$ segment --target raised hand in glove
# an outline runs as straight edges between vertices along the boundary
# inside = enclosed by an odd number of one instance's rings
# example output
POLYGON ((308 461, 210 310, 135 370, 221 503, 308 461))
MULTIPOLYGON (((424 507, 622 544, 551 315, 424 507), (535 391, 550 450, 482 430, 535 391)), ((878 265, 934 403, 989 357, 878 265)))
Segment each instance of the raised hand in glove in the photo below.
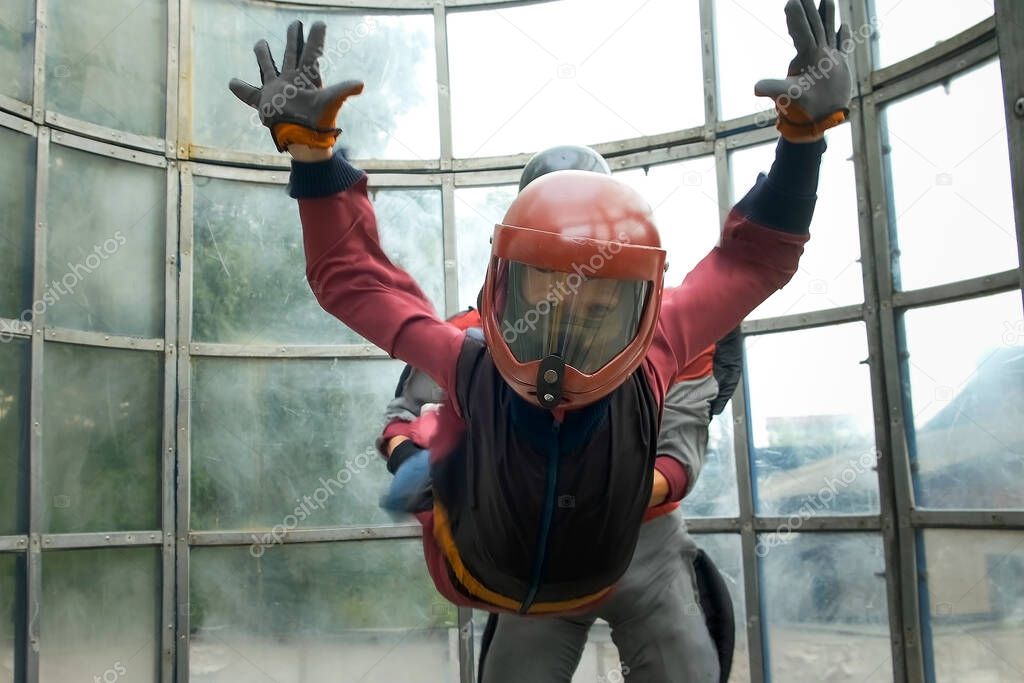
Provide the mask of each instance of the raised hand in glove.
POLYGON ((825 130, 845 122, 848 114, 852 83, 852 74, 847 59, 852 45, 850 29, 845 24, 835 33, 835 0, 823 0, 816 10, 812 0, 788 0, 785 9, 789 31, 798 54, 790 65, 787 79, 763 79, 755 85, 755 95, 774 98, 778 114, 778 128, 785 138, 794 142, 808 142, 822 138, 825 130))
POLYGON ((262 87, 258 88, 236 78, 230 81, 230 90, 241 100, 258 111, 262 123, 269 128, 279 151, 285 151, 294 144, 331 149, 342 131, 334 126, 337 113, 347 98, 361 93, 364 86, 360 80, 349 80, 323 88, 319 68, 319 59, 323 53, 326 28, 324 22, 315 22, 310 29, 308 43, 304 39, 302 22, 296 21, 289 25, 282 71, 278 71, 267 42, 263 40, 256 42, 254 49, 261 75, 262 87))

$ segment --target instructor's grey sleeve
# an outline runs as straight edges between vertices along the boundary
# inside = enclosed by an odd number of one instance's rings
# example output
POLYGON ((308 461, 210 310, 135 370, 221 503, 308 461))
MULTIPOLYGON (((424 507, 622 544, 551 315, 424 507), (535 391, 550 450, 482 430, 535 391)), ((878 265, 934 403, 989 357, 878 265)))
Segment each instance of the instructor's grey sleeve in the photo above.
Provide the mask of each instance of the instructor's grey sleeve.
POLYGON ((686 495, 692 490, 698 478, 705 459, 711 418, 711 404, 718 394, 718 384, 714 376, 710 374, 705 377, 692 380, 681 381, 672 386, 666 396, 658 444, 657 454, 673 457, 685 468, 688 478, 686 495))
POLYGON ((384 415, 385 425, 397 419, 403 421, 410 422, 418 418, 424 404, 439 403, 443 400, 443 393, 439 386, 428 375, 410 367, 409 373, 400 386, 395 398, 387 405, 384 415))

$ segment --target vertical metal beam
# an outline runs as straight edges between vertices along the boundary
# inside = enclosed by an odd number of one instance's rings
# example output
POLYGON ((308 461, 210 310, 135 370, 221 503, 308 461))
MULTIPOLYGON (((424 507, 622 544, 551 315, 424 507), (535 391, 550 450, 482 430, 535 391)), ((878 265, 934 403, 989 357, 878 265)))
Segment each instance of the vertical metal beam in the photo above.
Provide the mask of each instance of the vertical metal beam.
MULTIPOLYGON (((860 251, 864 297, 864 319, 867 337, 869 374, 870 378, 881 520, 893 679, 895 683, 905 683, 909 676, 904 638, 904 603, 901 582, 902 576, 897 501, 900 495, 894 474, 893 437, 889 421, 889 397, 886 390, 885 369, 886 359, 883 346, 875 239, 873 223, 872 169, 868 162, 868 146, 876 143, 880 132, 877 128, 869 135, 865 131, 863 98, 870 93, 870 76, 876 53, 873 28, 870 41, 857 41, 853 57, 857 77, 855 98, 850 120, 857 198, 860 251)), ((844 21, 850 24, 855 36, 862 35, 861 28, 875 25, 873 3, 869 0, 844 0, 841 6, 844 21)))
POLYGON ((180 190, 178 248, 177 353, 177 417, 175 433, 177 474, 175 483, 177 512, 174 536, 176 575, 176 625, 175 632, 176 654, 176 681, 186 683, 189 677, 189 633, 190 617, 188 532, 190 527, 190 457, 189 429, 192 393, 190 359, 188 348, 191 335, 193 254, 193 221, 194 187, 190 163, 180 163, 180 190))
POLYGON ((433 11, 435 34, 435 49, 440 136, 440 170, 447 171, 452 170, 453 146, 452 121, 450 86, 450 73, 448 57, 448 47, 446 21, 446 8, 443 2, 437 2, 434 7, 433 11))
POLYGON ((178 108, 179 70, 179 56, 178 47, 180 26, 179 21, 179 0, 167 0, 167 33, 165 115, 165 155, 171 158, 176 158, 177 133, 179 114, 178 108))
POLYGON ((167 150, 170 155, 180 159, 188 159, 192 133, 191 123, 193 91, 191 75, 193 71, 191 4, 191 0, 178 0, 178 18, 177 81, 176 91, 177 121, 175 136, 176 147, 167 150))
POLYGON ((34 48, 32 120, 38 125, 43 125, 45 117, 45 55, 47 35, 47 8, 48 0, 36 0, 34 48))
POLYGON ((476 679, 475 664, 473 609, 461 606, 457 609, 459 628, 459 645, 458 649, 459 665, 459 683, 475 683, 476 679))
MULTIPOLYGON (((43 405, 43 333, 45 321, 45 307, 38 311, 33 303, 31 354, 30 412, 28 522, 29 544, 26 560, 26 645, 24 670, 26 683, 36 683, 39 676, 40 616, 42 587, 41 556, 40 544, 43 503, 42 498, 42 437, 43 405)), ((33 302, 42 301, 46 283, 46 239, 47 229, 46 206, 48 193, 50 132, 48 128, 40 128, 37 136, 34 237, 33 302)))
POLYGON ((166 193, 165 284, 163 410, 161 496, 161 528, 163 536, 162 555, 163 560, 160 635, 159 640, 161 651, 160 666, 162 683, 173 682, 175 637, 174 630, 175 582, 174 541, 175 519, 175 419, 177 402, 176 375, 178 260, 178 193, 179 181, 177 163, 172 160, 167 164, 166 193))
POLYGON ((704 86, 705 132, 704 136, 706 140, 714 139, 718 121, 719 81, 717 74, 717 58, 715 16, 713 0, 700 0, 699 11, 701 33, 702 63, 704 86))
POLYGON ((902 597, 899 584, 900 562, 896 501, 898 493, 894 483, 888 399, 884 372, 885 360, 883 350, 879 306, 876 265, 872 256, 875 252, 874 235, 872 231, 872 203, 862 110, 858 99, 851 110, 851 124, 857 200, 862 276, 865 303, 863 309, 867 336, 868 356, 867 362, 870 375, 876 455, 876 467, 880 498, 880 514, 886 572, 885 576, 891 648, 893 679, 896 683, 907 681, 906 661, 903 639, 902 597))
POLYGON ((921 640, 920 603, 918 592, 917 539, 911 524, 911 514, 914 504, 912 478, 905 422, 897 313, 892 306, 894 233, 890 225, 890 186, 887 157, 884 152, 886 132, 881 122, 881 114, 872 94, 862 99, 863 126, 857 133, 861 138, 866 174, 869 182, 870 214, 873 252, 864 256, 874 269, 875 284, 873 305, 877 306, 876 330, 868 344, 881 346, 881 372, 884 379, 888 437, 887 450, 883 450, 895 500, 897 559, 894 568, 898 569, 902 635, 907 679, 911 681, 925 681, 925 665, 921 640))
POLYGON ((1024 4, 1017 0, 996 0, 996 26, 1003 83, 1011 173, 1021 280, 1021 284, 1024 289, 1024 4))
POLYGON ((455 219, 454 174, 450 172, 442 174, 442 219, 444 283, 446 316, 454 315, 459 309, 459 291, 457 245, 457 237, 455 219))
MULTIPOLYGON (((746 614, 746 625, 751 683, 762 683, 769 678, 766 673, 765 643, 762 623, 758 560, 756 550, 757 537, 753 525, 754 510, 752 476, 750 453, 751 442, 749 423, 747 376, 745 370, 738 389, 733 398, 734 445, 741 534, 741 546, 746 614)), ((743 368, 747 367, 744 349, 743 368)))

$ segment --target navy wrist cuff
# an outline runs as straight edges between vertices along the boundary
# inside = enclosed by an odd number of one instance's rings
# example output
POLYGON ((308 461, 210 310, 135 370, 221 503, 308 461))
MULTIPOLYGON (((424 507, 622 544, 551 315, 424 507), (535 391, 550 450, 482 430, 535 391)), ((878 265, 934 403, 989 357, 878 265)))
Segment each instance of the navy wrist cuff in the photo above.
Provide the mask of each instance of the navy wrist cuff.
POLYGON ((395 474, 400 466, 411 457, 422 450, 417 444, 410 440, 402 441, 393 451, 386 461, 386 467, 391 474, 395 474))
POLYGON ((821 159, 827 145, 823 139, 813 143, 794 143, 780 137, 776 152, 776 158, 768 175, 760 174, 754 187, 736 206, 741 213, 754 222, 766 227, 793 234, 808 234, 815 206, 821 159))
POLYGON ((287 189, 289 196, 296 199, 328 197, 349 188, 366 175, 364 172, 350 164, 339 148, 330 159, 318 162, 306 163, 292 160, 292 171, 287 189))

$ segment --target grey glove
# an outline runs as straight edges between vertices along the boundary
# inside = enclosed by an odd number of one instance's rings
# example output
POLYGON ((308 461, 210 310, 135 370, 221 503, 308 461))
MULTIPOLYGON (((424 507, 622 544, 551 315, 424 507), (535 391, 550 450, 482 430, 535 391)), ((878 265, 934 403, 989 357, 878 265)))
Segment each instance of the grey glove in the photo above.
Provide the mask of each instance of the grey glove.
POLYGON ((847 58, 853 46, 850 29, 845 23, 835 34, 835 0, 823 0, 816 11, 812 0, 788 0, 785 9, 789 31, 798 54, 790 65, 787 79, 764 79, 755 84, 755 95, 774 98, 780 117, 779 127, 785 137, 795 140, 822 133, 824 129, 843 122, 848 114, 852 87, 852 75, 847 58))
POLYGON ((315 22, 311 28, 308 43, 304 40, 302 22, 294 21, 288 26, 286 47, 282 71, 278 71, 266 39, 255 43, 254 50, 261 73, 262 89, 235 78, 230 81, 229 88, 243 102, 257 109, 262 123, 269 128, 279 151, 285 151, 290 144, 303 144, 311 147, 332 148, 342 130, 335 127, 337 113, 347 98, 361 93, 364 86, 360 80, 347 80, 323 89, 318 61, 323 52, 326 29, 324 22, 315 22))

